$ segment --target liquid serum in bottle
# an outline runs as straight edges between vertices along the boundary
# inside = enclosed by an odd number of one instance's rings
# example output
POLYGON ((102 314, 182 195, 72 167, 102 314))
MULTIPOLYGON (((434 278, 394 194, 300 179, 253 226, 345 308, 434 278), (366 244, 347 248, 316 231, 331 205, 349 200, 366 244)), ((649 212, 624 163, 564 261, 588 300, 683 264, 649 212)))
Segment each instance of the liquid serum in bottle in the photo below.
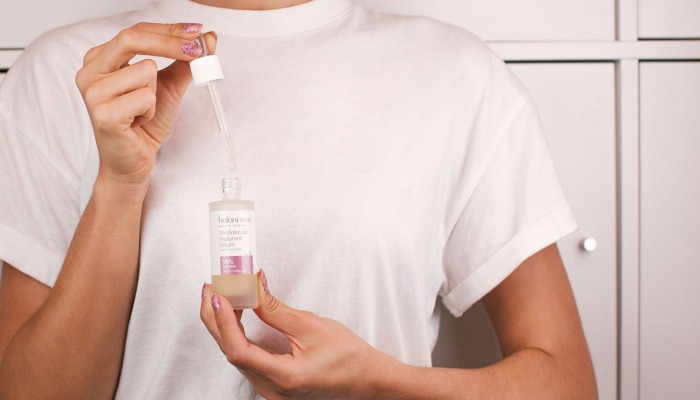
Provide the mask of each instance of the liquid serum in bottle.
POLYGON ((213 293, 226 297, 235 309, 254 308, 258 307, 257 286, 257 272, 254 267, 255 255, 255 230, 254 201, 242 200, 242 193, 239 178, 224 178, 222 182, 223 199, 209 203, 210 227, 210 236, 212 279, 213 293))

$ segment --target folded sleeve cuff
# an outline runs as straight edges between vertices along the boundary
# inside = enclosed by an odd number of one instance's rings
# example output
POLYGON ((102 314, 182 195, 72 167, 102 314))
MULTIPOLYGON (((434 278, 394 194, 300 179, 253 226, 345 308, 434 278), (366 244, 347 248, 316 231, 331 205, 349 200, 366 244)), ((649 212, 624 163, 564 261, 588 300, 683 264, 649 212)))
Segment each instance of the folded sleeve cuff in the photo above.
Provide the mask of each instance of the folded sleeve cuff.
POLYGON ((52 288, 55 283, 63 263, 64 255, 58 253, 40 244, 18 231, 0 223, 0 259, 40 282, 52 288))
POLYGON ((449 293, 443 297, 443 302, 448 310, 457 317, 461 316, 470 307, 504 280, 526 259, 538 251, 568 235, 577 229, 577 224, 568 204, 564 204, 537 221, 531 224, 517 234, 483 264, 459 284, 449 293))

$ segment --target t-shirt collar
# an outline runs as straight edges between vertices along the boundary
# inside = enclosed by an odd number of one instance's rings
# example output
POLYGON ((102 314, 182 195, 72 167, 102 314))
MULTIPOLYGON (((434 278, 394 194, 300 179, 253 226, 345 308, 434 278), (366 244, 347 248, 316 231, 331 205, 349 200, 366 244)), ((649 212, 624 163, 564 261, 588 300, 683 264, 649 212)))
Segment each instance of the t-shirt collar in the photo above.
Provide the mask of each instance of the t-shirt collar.
POLYGON ((155 6, 159 11, 169 17, 172 22, 182 22, 203 23, 205 31, 215 31, 219 33, 240 36, 274 36, 294 33, 312 29, 341 17, 347 13, 354 5, 353 0, 314 0, 287 8, 257 11, 220 8, 204 5, 187 0, 159 0, 155 6))

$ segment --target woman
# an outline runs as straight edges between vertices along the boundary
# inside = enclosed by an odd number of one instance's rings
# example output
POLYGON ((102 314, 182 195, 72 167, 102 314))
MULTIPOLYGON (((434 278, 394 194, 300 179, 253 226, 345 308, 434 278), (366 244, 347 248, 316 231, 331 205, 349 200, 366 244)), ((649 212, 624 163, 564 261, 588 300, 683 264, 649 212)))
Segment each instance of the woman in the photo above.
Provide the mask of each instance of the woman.
POLYGON ((82 23, 47 34, 29 47, 7 76, 0 92, 3 169, 0 259, 5 260, 0 288, 2 355, 0 390, 3 398, 257 398, 311 397, 316 398, 594 398, 596 389, 590 360, 572 294, 555 242, 575 228, 527 94, 499 60, 469 32, 427 19, 373 14, 347 0, 300 1, 278 0, 169 0, 140 11, 82 23), (217 199, 219 179, 230 174, 205 92, 190 86, 188 63, 202 53, 194 40, 205 27, 208 44, 219 54, 226 78, 220 88, 238 151, 238 171, 247 197, 256 201, 258 254, 260 306, 253 312, 236 312, 206 284, 200 301, 192 295, 209 276, 206 203, 217 199), (480 370, 430 368, 430 355, 440 321, 434 306, 439 297, 456 316, 482 298, 498 333, 504 360, 480 370), (209 335, 196 318, 197 307, 209 335))

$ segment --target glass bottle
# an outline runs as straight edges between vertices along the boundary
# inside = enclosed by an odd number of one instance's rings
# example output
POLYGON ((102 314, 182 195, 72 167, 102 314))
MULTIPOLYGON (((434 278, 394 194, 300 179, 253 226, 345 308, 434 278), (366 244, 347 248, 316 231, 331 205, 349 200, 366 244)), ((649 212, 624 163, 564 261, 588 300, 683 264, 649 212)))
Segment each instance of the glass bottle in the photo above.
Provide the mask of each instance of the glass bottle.
POLYGON ((256 308, 258 304, 257 289, 257 272, 254 265, 255 253, 255 229, 254 202, 242 199, 240 180, 236 178, 224 178, 222 182, 223 199, 209 203, 212 280, 213 292, 228 299, 234 309, 256 308))

